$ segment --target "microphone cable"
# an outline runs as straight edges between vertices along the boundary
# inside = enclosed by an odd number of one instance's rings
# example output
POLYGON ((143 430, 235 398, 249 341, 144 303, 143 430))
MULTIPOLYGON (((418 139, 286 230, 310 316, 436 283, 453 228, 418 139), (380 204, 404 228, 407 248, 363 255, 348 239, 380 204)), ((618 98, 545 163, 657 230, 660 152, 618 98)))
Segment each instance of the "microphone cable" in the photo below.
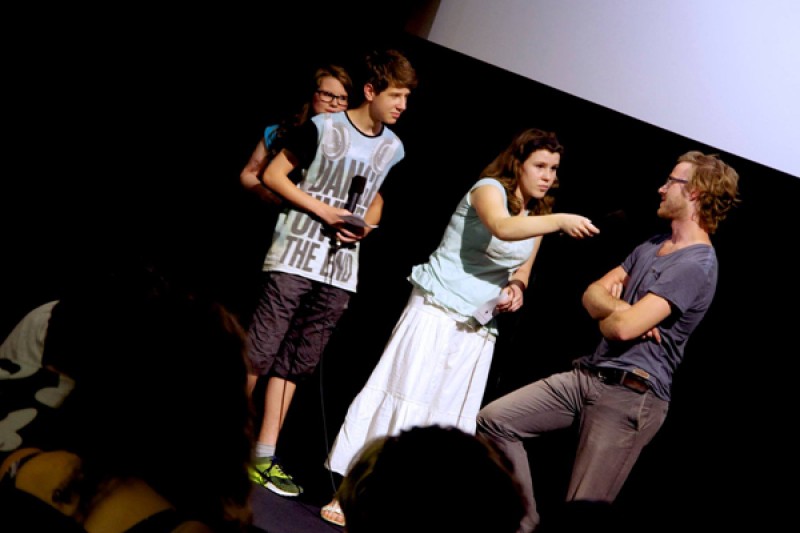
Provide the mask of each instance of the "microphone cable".
MULTIPOLYGON (((320 409, 321 414, 325 456, 324 464, 329 476, 331 487, 333 497, 338 489, 337 484, 332 471, 327 465, 329 456, 331 449, 331 445, 329 437, 324 394, 324 361, 327 344, 324 342, 323 335, 320 335, 320 348, 319 381, 320 409)), ((331 238, 331 246, 328 253, 326 283, 332 286, 333 276, 334 260, 340 248, 339 240, 334 237, 331 238)), ((332 324, 326 324, 328 331, 332 330, 332 324)), ((320 324, 316 324, 318 329, 320 324)))

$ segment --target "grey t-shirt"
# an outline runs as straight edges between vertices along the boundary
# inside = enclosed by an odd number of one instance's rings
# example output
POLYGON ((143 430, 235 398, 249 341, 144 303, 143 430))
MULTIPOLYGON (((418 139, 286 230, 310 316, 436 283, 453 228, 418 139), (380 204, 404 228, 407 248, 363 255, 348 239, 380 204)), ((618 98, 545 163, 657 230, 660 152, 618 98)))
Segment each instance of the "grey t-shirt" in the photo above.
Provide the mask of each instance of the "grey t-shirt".
POLYGON ((650 292, 666 299, 670 304, 672 312, 658 327, 662 340, 660 344, 650 339, 639 339, 623 342, 609 341, 603 338, 593 354, 582 358, 580 362, 593 366, 617 368, 630 371, 638 368, 648 373, 653 392, 661 399, 669 402, 674 371, 682 360, 688 338, 701 321, 713 300, 717 284, 718 264, 714 247, 701 244, 693 245, 659 257, 657 252, 669 235, 659 235, 638 246, 621 264, 630 278, 623 295, 624 300, 632 305, 650 292))

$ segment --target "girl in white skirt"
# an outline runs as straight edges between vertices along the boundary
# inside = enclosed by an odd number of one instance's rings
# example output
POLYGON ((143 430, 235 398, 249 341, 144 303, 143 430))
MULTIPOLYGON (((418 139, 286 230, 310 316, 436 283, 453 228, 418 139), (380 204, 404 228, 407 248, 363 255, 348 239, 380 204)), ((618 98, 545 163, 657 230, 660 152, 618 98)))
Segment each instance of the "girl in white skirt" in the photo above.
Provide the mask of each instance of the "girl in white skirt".
MULTIPOLYGON (((326 462, 326 467, 342 475, 346 474, 352 460, 366 443, 376 437, 394 435, 413 426, 440 425, 457 427, 471 434, 475 432, 475 419, 481 403, 491 363, 497 331, 494 317, 497 313, 518 311, 523 303, 523 296, 543 234, 560 231, 576 239, 591 236, 600 232, 587 218, 576 214, 552 213, 553 197, 547 193, 558 185, 557 173, 563 149, 554 133, 530 129, 524 131, 482 172, 481 177, 460 201, 437 248, 425 263, 413 267, 409 280, 413 286, 412 293, 378 364, 364 387, 351 404, 326 462)), ((335 499, 322 508, 321 515, 327 521, 344 526, 344 517, 335 499)))

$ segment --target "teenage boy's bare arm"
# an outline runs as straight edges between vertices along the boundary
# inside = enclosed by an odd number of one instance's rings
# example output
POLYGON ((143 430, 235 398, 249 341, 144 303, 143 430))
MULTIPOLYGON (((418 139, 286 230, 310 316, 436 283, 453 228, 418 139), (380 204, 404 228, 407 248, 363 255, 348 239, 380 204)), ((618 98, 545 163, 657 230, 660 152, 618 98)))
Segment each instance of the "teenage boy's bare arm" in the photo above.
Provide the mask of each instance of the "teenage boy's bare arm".
POLYGON ((285 148, 270 162, 264 172, 264 183, 287 201, 297 208, 314 216, 329 226, 340 227, 344 224, 342 217, 350 213, 345 209, 334 207, 315 198, 297 187, 289 177, 289 173, 296 167, 297 161, 285 148))

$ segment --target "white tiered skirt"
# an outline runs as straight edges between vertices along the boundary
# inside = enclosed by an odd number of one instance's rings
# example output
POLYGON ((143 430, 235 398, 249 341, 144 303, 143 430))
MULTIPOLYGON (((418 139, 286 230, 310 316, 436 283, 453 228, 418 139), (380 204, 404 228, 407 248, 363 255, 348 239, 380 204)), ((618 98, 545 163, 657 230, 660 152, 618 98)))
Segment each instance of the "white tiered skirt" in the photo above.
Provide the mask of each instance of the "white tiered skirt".
POLYGON ((496 338, 475 323, 427 301, 422 291, 415 288, 392 334, 381 358, 364 387, 351 404, 326 462, 327 468, 345 476, 353 459, 367 442, 377 437, 396 434, 413 426, 432 425, 455 426, 471 434, 475 432, 477 412, 480 408, 489 372, 496 338))

